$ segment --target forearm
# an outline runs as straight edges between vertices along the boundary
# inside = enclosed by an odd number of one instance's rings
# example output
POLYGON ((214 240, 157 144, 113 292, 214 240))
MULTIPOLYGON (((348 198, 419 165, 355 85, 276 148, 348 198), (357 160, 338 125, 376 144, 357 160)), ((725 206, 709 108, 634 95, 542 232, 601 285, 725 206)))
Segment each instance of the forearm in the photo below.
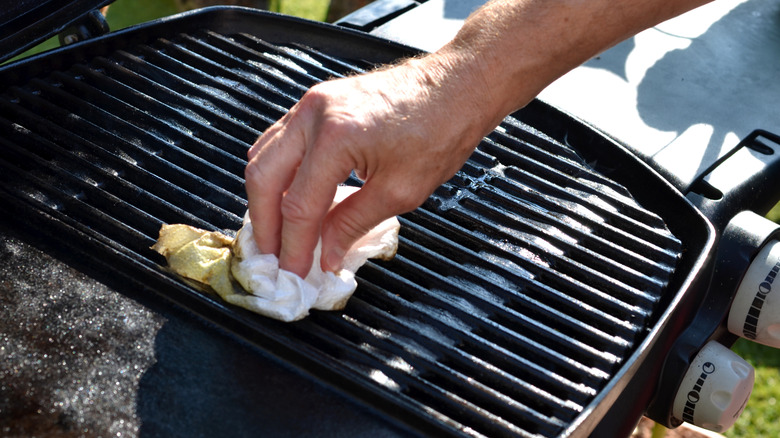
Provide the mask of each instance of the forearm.
POLYGON ((562 75, 601 52, 636 33, 705 3, 711 0, 494 0, 483 6, 468 18, 455 39, 427 60, 438 67, 442 83, 447 83, 447 78, 454 78, 453 83, 479 100, 480 110, 490 118, 483 122, 489 125, 497 123, 507 114, 525 105, 548 85, 562 75))

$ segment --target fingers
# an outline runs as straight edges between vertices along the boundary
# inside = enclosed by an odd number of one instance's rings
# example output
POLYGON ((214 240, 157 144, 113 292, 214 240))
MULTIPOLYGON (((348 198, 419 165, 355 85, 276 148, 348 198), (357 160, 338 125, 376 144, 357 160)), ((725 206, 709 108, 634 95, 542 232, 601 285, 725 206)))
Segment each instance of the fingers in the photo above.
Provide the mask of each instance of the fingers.
POLYGON ((331 210, 322 226, 322 254, 321 263, 323 271, 336 271, 340 269, 345 255, 355 242, 383 221, 398 214, 404 213, 412 210, 425 201, 427 191, 411 190, 405 191, 405 186, 390 186, 384 182, 368 181, 363 188, 348 197, 331 210))
POLYGON ((253 227, 255 239, 262 253, 279 255, 281 245, 282 213, 280 207, 282 200, 305 153, 306 146, 305 139, 307 138, 305 125, 297 124, 286 116, 262 135, 248 152, 249 161, 245 170, 245 181, 247 194, 249 201, 249 216, 253 223, 259 225, 253 227), (272 162, 275 166, 263 166, 263 162, 272 162))
POLYGON ((254 158, 260 151, 263 147, 263 145, 268 143, 270 139, 276 136, 285 124, 286 124, 289 113, 281 118, 275 123, 266 129, 250 148, 247 153, 248 161, 252 161, 254 158))
POLYGON ((329 136, 320 132, 317 144, 310 148, 301 163, 294 179, 282 201, 281 210, 283 221, 281 232, 281 251, 279 257, 280 267, 305 278, 309 271, 313 262, 313 252, 320 237, 322 221, 330 209, 338 184, 344 181, 350 173, 353 163, 348 160, 333 153, 332 143, 327 140, 329 136))
POLYGON ((253 223, 254 237, 261 253, 278 255, 280 268, 290 271, 305 278, 313 262, 313 253, 319 239, 321 222, 330 208, 338 184, 347 178, 354 164, 349 158, 335 152, 345 142, 336 140, 347 134, 342 130, 351 128, 346 124, 330 121, 322 110, 325 104, 321 93, 309 91, 285 116, 267 130, 248 151, 249 162, 245 171, 246 187, 249 203, 249 216, 253 223))

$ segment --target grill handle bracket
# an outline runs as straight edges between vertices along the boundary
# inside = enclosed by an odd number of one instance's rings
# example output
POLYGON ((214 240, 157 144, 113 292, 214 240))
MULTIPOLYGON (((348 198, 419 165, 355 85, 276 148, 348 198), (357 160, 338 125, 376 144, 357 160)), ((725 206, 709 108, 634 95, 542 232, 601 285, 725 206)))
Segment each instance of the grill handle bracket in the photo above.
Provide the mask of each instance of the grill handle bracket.
POLYGON ((743 210, 751 210, 764 217, 777 202, 776 188, 780 182, 780 136, 764 130, 755 130, 744 139, 731 151, 716 162, 701 175, 692 182, 685 193, 687 198, 710 219, 716 230, 724 230, 735 215, 743 210))
POLYGON ((426 0, 375 0, 369 4, 337 20, 334 24, 349 28, 369 32, 408 11, 418 6, 426 0))
POLYGON ((64 29, 58 36, 59 42, 63 46, 86 40, 108 33, 110 30, 109 25, 105 17, 101 11, 96 9, 87 14, 64 29))
POLYGON ((670 428, 678 427, 683 421, 672 417, 672 407, 674 398, 685 374, 693 359, 705 344, 713 339, 729 348, 738 338, 727 330, 725 320, 737 289, 751 263, 765 243, 780 237, 780 226, 753 211, 742 211, 735 215, 725 228, 718 244, 710 287, 697 293, 702 298, 685 300, 687 309, 682 309, 682 315, 693 315, 690 323, 675 342, 666 358, 653 399, 649 405, 646 414, 651 419, 670 428))

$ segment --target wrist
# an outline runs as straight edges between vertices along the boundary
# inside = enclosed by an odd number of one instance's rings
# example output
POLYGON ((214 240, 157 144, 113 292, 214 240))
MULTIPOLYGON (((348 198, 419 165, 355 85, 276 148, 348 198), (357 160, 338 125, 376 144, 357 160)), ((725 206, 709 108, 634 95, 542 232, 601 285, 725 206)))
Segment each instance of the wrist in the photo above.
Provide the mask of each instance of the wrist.
POLYGON ((407 65, 421 87, 427 90, 425 97, 447 112, 447 117, 455 130, 461 130, 462 134, 478 141, 496 127, 506 115, 530 101, 535 95, 528 95, 526 101, 518 106, 516 97, 510 97, 501 91, 504 87, 491 81, 497 79, 490 66, 482 64, 480 59, 471 51, 458 48, 447 47, 434 53, 407 61, 407 65))

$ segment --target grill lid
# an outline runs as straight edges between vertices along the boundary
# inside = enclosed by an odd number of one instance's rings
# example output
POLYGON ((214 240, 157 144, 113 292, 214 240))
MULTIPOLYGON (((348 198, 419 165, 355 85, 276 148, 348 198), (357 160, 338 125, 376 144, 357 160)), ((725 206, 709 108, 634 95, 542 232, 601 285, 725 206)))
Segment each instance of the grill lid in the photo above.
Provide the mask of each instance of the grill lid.
POLYGON ((10 2, 5 2, 0 10, 0 62, 7 60, 29 48, 62 31, 69 25, 95 10, 112 2, 114 0, 70 0, 66 2, 58 0, 19 0, 10 2))
POLYGON ((316 82, 366 69, 411 52, 385 42, 325 26, 248 10, 217 8, 122 32, 8 69, 0 74, 7 86, 0 95, 0 188, 3 208, 37 217, 68 245, 94 262, 144 279, 152 290, 221 323, 255 345, 305 369, 408 424, 431 433, 486 436, 558 436, 606 398, 602 391, 615 383, 683 281, 701 245, 684 230, 702 219, 683 198, 636 160, 626 162, 615 145, 538 102, 506 120, 481 145, 461 171, 433 195, 423 207, 402 217, 401 245, 394 261, 368 264, 358 272, 359 287, 344 312, 316 312, 304 321, 285 325, 228 306, 185 285, 163 270, 164 262, 150 248, 162 223, 188 223, 205 229, 236 230, 246 206, 242 177, 247 146, 316 82), (536 117, 559 124, 547 133, 535 129, 536 117))

